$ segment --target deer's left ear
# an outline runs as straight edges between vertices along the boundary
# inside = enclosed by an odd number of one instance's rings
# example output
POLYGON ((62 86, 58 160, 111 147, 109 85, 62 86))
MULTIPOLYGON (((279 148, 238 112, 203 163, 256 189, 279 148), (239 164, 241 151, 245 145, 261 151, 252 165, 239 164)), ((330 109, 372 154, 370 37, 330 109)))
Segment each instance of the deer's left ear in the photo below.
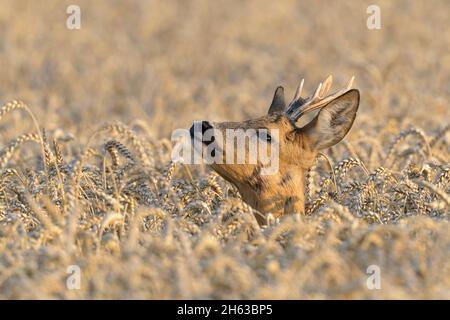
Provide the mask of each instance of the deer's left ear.
POLYGON ((302 133, 306 135, 310 143, 312 148, 318 150, 330 147, 342 140, 349 131, 352 126, 355 119, 359 104, 360 96, 358 89, 353 89, 336 98, 323 108, 320 111, 314 119, 301 129, 302 133))
POLYGON ((283 112, 285 108, 284 89, 282 86, 278 86, 274 94, 274 96, 270 107, 268 111, 268 114, 279 113, 283 112))

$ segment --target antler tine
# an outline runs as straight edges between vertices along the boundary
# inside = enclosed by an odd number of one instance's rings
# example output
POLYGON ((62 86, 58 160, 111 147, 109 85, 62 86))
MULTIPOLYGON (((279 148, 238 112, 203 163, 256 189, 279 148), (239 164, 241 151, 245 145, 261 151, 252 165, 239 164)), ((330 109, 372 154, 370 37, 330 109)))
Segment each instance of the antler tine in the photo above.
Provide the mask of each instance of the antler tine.
POLYGON ((348 83, 346 87, 346 90, 350 90, 353 85, 355 77, 356 76, 352 76, 348 83))
POLYGON ((302 78, 302 79, 296 90, 296 92, 295 92, 293 101, 296 101, 301 98, 301 96, 304 84, 304 78, 302 78))
POLYGON ((311 99, 311 101, 313 101, 320 97, 320 93, 322 88, 322 83, 320 83, 311 99))
POLYGON ((329 75, 323 83, 323 85, 322 89, 320 93, 320 96, 321 98, 325 96, 329 91, 331 87, 332 83, 333 80, 332 75, 329 75))
POLYGON ((301 99, 300 96, 302 90, 303 84, 303 80, 297 89, 294 100, 290 104, 286 111, 286 112, 290 118, 296 121, 304 114, 321 108, 325 106, 333 100, 351 89, 354 82, 355 77, 353 75, 345 88, 343 88, 333 93, 329 94, 333 79, 331 75, 326 78, 324 82, 319 84, 319 85, 312 96, 305 99, 301 99))

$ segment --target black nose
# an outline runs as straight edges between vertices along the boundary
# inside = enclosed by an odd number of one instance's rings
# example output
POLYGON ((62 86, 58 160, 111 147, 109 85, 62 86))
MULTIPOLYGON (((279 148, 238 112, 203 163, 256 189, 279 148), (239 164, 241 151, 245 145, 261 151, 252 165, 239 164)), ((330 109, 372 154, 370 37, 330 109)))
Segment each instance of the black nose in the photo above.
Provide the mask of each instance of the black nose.
POLYGON ((210 136, 205 141, 203 136, 208 129, 213 129, 213 126, 207 121, 201 121, 201 123, 197 123, 199 122, 193 124, 190 129, 190 133, 191 139, 193 139, 195 134, 195 130, 199 130, 201 124, 201 136, 199 137, 199 133, 197 133, 197 138, 199 138, 200 138, 202 142, 206 145, 208 145, 214 141, 215 141, 215 137, 209 133, 210 136))
MULTIPOLYGON (((213 128, 211 124, 207 121, 201 121, 201 130, 202 136, 208 130, 213 128)), ((190 129, 190 135, 192 139, 194 137, 195 129, 200 127, 198 125, 194 124, 193 124, 190 129)))
POLYGON ((211 124, 207 121, 202 121, 202 134, 204 134, 208 129, 212 129, 213 128, 211 124))
POLYGON ((190 130, 190 136, 192 140, 194 137, 194 124, 193 124, 190 129, 189 132, 190 130))

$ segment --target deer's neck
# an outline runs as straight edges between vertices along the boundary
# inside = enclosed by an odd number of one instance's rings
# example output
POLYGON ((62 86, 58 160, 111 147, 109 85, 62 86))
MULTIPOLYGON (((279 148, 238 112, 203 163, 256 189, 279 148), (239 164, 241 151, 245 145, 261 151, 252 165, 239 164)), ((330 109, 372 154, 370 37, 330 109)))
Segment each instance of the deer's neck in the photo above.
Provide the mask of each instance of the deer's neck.
POLYGON ((244 200, 254 208, 264 214, 271 213, 275 216, 278 217, 284 214, 291 214, 293 213, 304 214, 304 169, 298 166, 292 165, 280 166, 279 174, 275 175, 261 175, 256 169, 252 176, 243 184, 237 186, 244 200))

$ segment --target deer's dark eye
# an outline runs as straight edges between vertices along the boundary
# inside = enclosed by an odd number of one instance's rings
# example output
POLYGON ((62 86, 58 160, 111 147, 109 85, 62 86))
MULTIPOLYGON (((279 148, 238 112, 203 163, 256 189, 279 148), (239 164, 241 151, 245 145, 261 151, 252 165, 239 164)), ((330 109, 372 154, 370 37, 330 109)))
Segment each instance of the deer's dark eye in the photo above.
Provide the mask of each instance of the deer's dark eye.
POLYGON ((259 138, 264 141, 268 143, 270 143, 272 138, 271 139, 271 135, 265 130, 259 132, 259 138))

